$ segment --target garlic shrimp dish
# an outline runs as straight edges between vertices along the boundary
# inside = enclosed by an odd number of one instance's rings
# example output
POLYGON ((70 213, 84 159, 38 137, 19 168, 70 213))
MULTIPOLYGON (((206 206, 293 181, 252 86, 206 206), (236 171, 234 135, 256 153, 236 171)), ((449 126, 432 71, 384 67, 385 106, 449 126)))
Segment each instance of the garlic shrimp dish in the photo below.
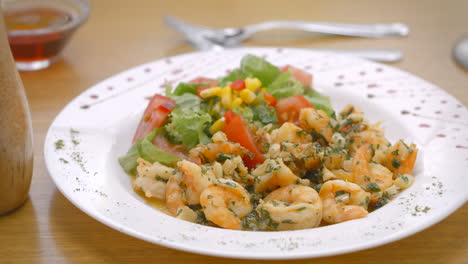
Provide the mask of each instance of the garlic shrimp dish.
POLYGON ((292 66, 277 67, 255 55, 246 55, 241 60, 240 67, 232 71, 226 76, 216 79, 201 77, 174 87, 168 82, 165 95, 154 94, 146 108, 134 135, 132 145, 126 154, 119 158, 120 165, 131 176, 134 190, 146 198, 160 203, 167 214, 183 220, 210 226, 236 230, 259 231, 276 231, 305 229, 363 218, 391 201, 398 193, 411 186, 414 179, 412 175, 418 152, 416 145, 402 140, 391 142, 386 138, 380 123, 370 123, 357 105, 347 105, 344 109, 335 112, 328 97, 319 93, 312 88, 312 75, 292 66))

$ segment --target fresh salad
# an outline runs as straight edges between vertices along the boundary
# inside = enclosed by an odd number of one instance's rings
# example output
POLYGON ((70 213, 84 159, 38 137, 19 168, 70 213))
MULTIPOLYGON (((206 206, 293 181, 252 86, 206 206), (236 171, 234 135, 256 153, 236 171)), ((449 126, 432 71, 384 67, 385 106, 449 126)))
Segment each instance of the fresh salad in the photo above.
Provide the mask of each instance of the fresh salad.
POLYGON ((326 224, 333 224, 365 217, 368 213, 385 205, 398 193, 411 185, 415 177, 411 175, 416 159, 418 150, 414 144, 407 144, 401 140, 392 144, 385 137, 380 123, 370 124, 358 107, 349 104, 340 112, 335 112, 328 97, 319 93, 312 88, 312 75, 293 66, 278 67, 254 55, 247 55, 242 58, 239 68, 218 79, 199 77, 187 83, 183 82, 174 87, 167 83, 165 95, 156 94, 152 97, 143 115, 133 138, 133 144, 126 154, 119 159, 122 168, 133 177, 133 186, 136 191, 148 198, 162 201, 167 212, 177 218, 201 224, 236 230, 291 230, 311 228, 326 224))

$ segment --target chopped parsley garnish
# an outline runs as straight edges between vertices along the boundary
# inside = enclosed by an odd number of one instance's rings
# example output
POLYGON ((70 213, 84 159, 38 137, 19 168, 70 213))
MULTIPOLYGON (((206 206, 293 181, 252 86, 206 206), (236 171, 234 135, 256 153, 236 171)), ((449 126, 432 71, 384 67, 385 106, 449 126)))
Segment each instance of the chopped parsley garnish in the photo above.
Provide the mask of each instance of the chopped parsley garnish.
POLYGON ((372 182, 368 184, 367 183, 366 188, 369 190, 373 192, 378 192, 382 190, 380 188, 376 183, 372 182))
POLYGON ((385 192, 384 193, 376 202, 371 205, 370 211, 373 211, 382 207, 383 206, 388 203, 391 197, 389 193, 385 192))
POLYGON ((225 185, 231 187, 236 187, 236 184, 235 183, 230 181, 228 181, 224 182, 225 185))
POLYGON ((406 183, 410 182, 409 181, 408 177, 402 174, 398 174, 398 178, 399 176, 402 180, 403 179, 404 182, 406 183))
POLYGON ((301 130, 296 132, 297 136, 301 137, 305 135, 307 135, 308 131, 305 129, 301 130))
POLYGON ((157 181, 168 182, 168 180, 161 177, 162 176, 157 175, 155 178, 157 181))
POLYGON ((320 192, 322 185, 323 184, 318 184, 314 186, 313 189, 318 192, 320 192))
POLYGON ((270 173, 280 169, 282 167, 280 166, 271 166, 271 164, 268 164, 266 169, 265 172, 266 173, 270 173))
POLYGON ((318 169, 316 170, 311 170, 307 171, 303 177, 303 178, 308 179, 313 183, 315 184, 319 184, 323 183, 323 175, 322 170, 318 169))
POLYGON ((58 139, 55 143, 55 149, 58 150, 62 149, 64 146, 65 145, 63 140, 61 138, 59 141, 58 139))
POLYGON ((401 162, 395 158, 393 158, 391 162, 393 167, 395 168, 399 168, 401 164, 401 162))
POLYGON ((375 150, 372 144, 370 145, 371 153, 371 157, 374 157, 375 155, 375 150))
POLYGON ((222 162, 232 158, 232 155, 228 155, 224 153, 220 152, 222 153, 218 153, 217 157, 217 161, 222 162))
POLYGON ((344 117, 348 116, 354 111, 354 107, 350 107, 348 111, 346 112, 341 113, 341 116, 344 117))
POLYGON ((342 190, 335 192, 335 197, 337 197, 346 193, 348 193, 346 191, 342 190))
POLYGON ((267 153, 269 150, 271 145, 269 144, 271 143, 266 142, 262 144, 264 145, 262 146, 265 153, 267 153))

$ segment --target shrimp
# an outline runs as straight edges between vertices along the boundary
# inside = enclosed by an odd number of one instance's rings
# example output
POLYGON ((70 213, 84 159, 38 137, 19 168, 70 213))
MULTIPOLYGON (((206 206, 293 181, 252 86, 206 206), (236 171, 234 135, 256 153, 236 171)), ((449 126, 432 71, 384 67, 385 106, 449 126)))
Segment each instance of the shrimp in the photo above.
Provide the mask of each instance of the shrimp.
POLYGON ((370 199, 370 194, 362 189, 359 185, 341 180, 332 180, 324 183, 321 188, 319 194, 323 204, 323 220, 330 224, 340 223, 346 221, 365 217, 368 213, 367 209, 370 199))
POLYGON ((184 160, 177 163, 178 168, 180 172, 172 175, 167 182, 166 191, 166 205, 170 213, 177 216, 181 207, 188 205, 199 204, 200 202, 200 193, 215 180, 214 171, 204 168, 204 170, 199 166, 187 160, 184 160))
POLYGON ((271 133, 273 128, 273 124, 269 124, 262 127, 256 128, 254 128, 255 138, 257 141, 258 142, 262 142, 265 144, 273 144, 272 142, 272 138, 271 133))
POLYGON ((320 224, 322 217, 322 203, 317 192, 311 187, 300 185, 290 185, 275 190, 268 195, 260 203, 256 209, 260 213, 267 211, 270 218, 277 226, 277 230, 296 230, 316 227, 320 224))
POLYGON ((301 179, 293 173, 290 168, 285 165, 281 159, 271 160, 273 159, 267 159, 264 163, 256 168, 251 174, 255 176, 254 184, 256 192, 262 192, 268 190, 273 190, 279 187, 287 186, 295 183, 301 179))
POLYGON ((291 156, 295 158, 297 164, 306 169, 317 169, 320 165, 321 161, 321 157, 319 151, 314 143, 299 144, 287 143, 281 143, 282 151, 280 156, 285 162, 288 158, 287 157, 291 156))
POLYGON ((282 124, 280 128, 276 129, 271 132, 272 143, 277 143, 279 144, 285 141, 288 142, 293 143, 310 142, 311 140, 311 136, 306 133, 301 133, 302 129, 294 124, 289 122, 286 122, 282 124))
MULTIPOLYGON (((378 124, 373 125, 362 131, 350 137, 354 143, 350 147, 350 152, 353 153, 357 151, 360 147, 367 144, 371 144, 374 146, 376 154, 381 151, 385 152, 389 144, 388 140, 384 137, 384 133, 382 128, 380 127, 380 123, 376 123, 378 124)), ((380 155, 375 155, 378 156, 380 155)))
POLYGON ((362 114, 362 110, 361 112, 356 106, 349 104, 339 113, 339 116, 342 118, 346 118, 350 116, 348 115, 355 114, 362 114))
POLYGON ((389 148, 387 152, 387 156, 385 161, 386 163, 386 167, 393 171, 395 179, 399 174, 411 174, 413 168, 416 161, 418 151, 413 143, 408 147, 404 142, 400 140, 395 144, 389 148))
POLYGON ((157 162, 153 163, 153 164, 141 158, 137 158, 137 161, 138 165, 136 171, 137 169, 137 176, 142 177, 155 178, 161 181, 167 181, 174 172, 174 169, 163 165, 157 162))
POLYGON ((181 186, 182 179, 182 175, 180 173, 176 173, 170 177, 167 183, 166 190, 166 206, 171 214, 177 218, 191 222, 195 222, 197 218, 197 213, 187 206, 187 202, 184 195, 184 192, 181 186))
POLYGON ((332 128, 330 127, 329 123, 330 119, 324 111, 311 108, 305 108, 301 110, 299 118, 300 125, 308 130, 311 130, 323 136, 324 139, 328 142, 330 142, 334 132, 332 128))
POLYGON ((362 111, 356 109, 356 107, 352 105, 348 105, 339 115, 337 121, 334 125, 338 125, 337 129, 341 133, 348 134, 354 132, 360 131, 366 127, 368 122, 365 118, 362 111))
POLYGON ((347 157, 347 153, 345 150, 338 148, 332 148, 328 147, 319 153, 320 157, 324 167, 328 168, 329 169, 338 169, 342 167, 343 166, 343 162, 345 161, 347 157))
POLYGON ((356 152, 352 160, 352 171, 354 178, 354 182, 356 183, 368 191, 376 192, 383 191, 389 187, 393 184, 393 177, 392 172, 385 167, 379 164, 375 163, 370 163, 372 156, 372 150, 373 146, 367 144, 361 146, 356 152))
POLYGON ((159 181, 151 178, 143 177, 138 177, 133 181, 133 186, 134 190, 138 191, 140 190, 144 193, 146 197, 150 198, 154 198, 158 199, 163 200, 165 199, 165 195, 166 183, 163 181, 159 181))
POLYGON ((206 169, 208 168, 203 168, 187 160, 185 160, 178 162, 178 169, 183 175, 182 179, 183 187, 185 187, 185 196, 188 204, 200 204, 200 195, 203 190, 213 182, 216 178, 212 170, 206 169))
POLYGON ((141 190, 148 198, 152 197, 163 200, 165 199, 165 195, 166 183, 174 171, 174 169, 163 165, 157 162, 153 164, 139 157, 137 160, 138 165, 136 171, 137 169, 137 176, 133 183, 133 188, 136 190, 141 190))
POLYGON ((241 219, 247 215, 252 209, 250 202, 250 195, 241 185, 234 181, 223 179, 217 179, 215 183, 210 185, 201 193, 200 200, 201 205, 206 218, 210 221, 223 228, 236 230, 240 230, 242 227, 241 219))
POLYGON ((229 159, 228 159, 223 163, 222 167, 222 171, 224 175, 223 178, 228 179, 232 179, 240 183, 253 184, 254 180, 253 176, 252 175, 248 173, 248 169, 244 164, 240 156, 236 156, 236 157, 229 159))
POLYGON ((221 154, 226 155, 239 156, 243 157, 244 156, 250 155, 250 152, 239 144, 230 142, 214 142, 216 143, 211 143, 204 145, 200 145, 190 150, 189 154, 190 160, 198 164, 207 163, 212 162, 217 160, 221 154))

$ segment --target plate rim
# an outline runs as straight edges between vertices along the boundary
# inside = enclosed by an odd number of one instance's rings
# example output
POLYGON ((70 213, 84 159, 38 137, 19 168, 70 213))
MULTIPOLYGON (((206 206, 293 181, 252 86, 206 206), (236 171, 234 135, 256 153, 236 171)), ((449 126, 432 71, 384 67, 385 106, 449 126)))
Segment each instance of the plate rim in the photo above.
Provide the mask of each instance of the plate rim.
MULTIPOLYGON (((168 59, 175 59, 180 57, 197 55, 201 56, 212 53, 223 53, 224 51, 194 51, 173 56, 165 57, 134 66, 116 73, 90 86, 77 95, 65 105, 55 117, 47 130, 43 147, 43 154, 47 170, 55 185, 62 195, 76 207, 96 220, 120 232, 151 243, 173 249, 199 254, 226 258, 243 259, 273 260, 313 258, 339 255, 377 247, 411 236, 440 222, 450 215, 466 203, 468 197, 468 193, 465 193, 465 202, 461 199, 454 203, 440 213, 429 218, 430 221, 426 220, 421 224, 415 227, 394 233, 376 241, 361 243, 355 246, 351 246, 344 249, 338 249, 322 252, 324 251, 305 253, 297 252, 293 255, 284 254, 273 255, 266 253, 261 253, 257 255, 245 254, 240 255, 236 252, 221 252, 207 249, 195 248, 182 243, 163 240, 152 240, 150 236, 141 235, 139 232, 123 226, 113 219, 104 217, 96 212, 88 209, 80 204, 78 200, 74 198, 72 194, 65 191, 51 172, 51 162, 48 158, 47 154, 51 150, 51 134, 55 123, 58 117, 63 114, 72 103, 88 91, 102 84, 107 82, 115 76, 141 68, 156 62, 168 59)), ((294 50, 304 52, 336 56, 345 57, 352 57, 348 55, 338 54, 331 52, 315 50, 309 50, 302 48, 280 47, 243 47, 228 49, 227 51, 234 50, 266 50, 271 51, 277 49, 294 50)), ((433 85, 464 106, 459 100, 445 90, 434 84, 408 72, 392 66, 375 62, 360 58, 353 57, 353 58, 362 63, 377 65, 383 65, 403 74, 409 75, 419 81, 433 85)))

